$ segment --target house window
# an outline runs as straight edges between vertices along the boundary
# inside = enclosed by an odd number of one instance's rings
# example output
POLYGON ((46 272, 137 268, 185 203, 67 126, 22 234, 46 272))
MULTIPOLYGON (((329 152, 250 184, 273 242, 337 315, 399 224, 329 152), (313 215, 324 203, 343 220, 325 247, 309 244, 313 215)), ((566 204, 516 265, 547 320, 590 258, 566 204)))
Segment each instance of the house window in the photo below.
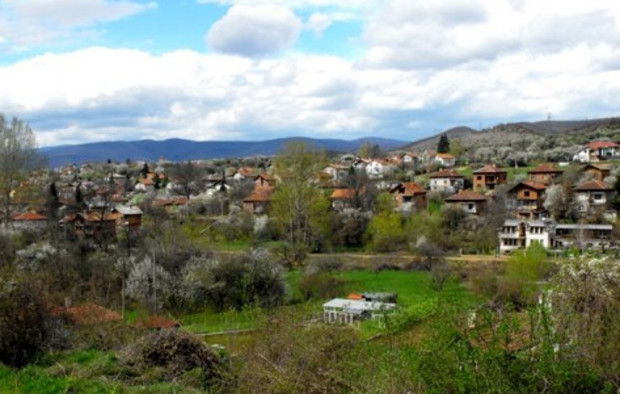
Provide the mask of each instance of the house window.
POLYGON ((602 194, 594 194, 593 196, 594 200, 600 201, 600 199, 601 201, 603 197, 602 194))
POLYGON ((479 181, 482 180, 482 176, 479 175, 475 178, 479 181))
POLYGON ((473 211, 474 209, 474 204, 472 203, 468 203, 467 208, 469 209, 467 210, 473 211))
POLYGON ((530 191, 524 191, 524 197, 530 197, 530 191))

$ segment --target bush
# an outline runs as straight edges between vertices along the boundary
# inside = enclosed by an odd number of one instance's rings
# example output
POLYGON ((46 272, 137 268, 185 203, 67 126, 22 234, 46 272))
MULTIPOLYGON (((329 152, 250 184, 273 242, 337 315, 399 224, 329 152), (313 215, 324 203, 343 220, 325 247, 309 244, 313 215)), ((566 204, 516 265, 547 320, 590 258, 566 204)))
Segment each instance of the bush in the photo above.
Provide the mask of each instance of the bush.
POLYGON ((152 372, 152 368, 161 368, 161 378, 168 381, 176 379, 190 371, 195 375, 195 369, 200 370, 201 383, 203 387, 209 387, 215 385, 221 378, 224 371, 224 366, 219 356, 203 342, 193 335, 178 330, 162 330, 148 335, 139 339, 136 343, 126 349, 121 358, 121 363, 129 367, 138 375, 152 372))
POLYGON ((18 284, 13 286, 5 286, 0 295, 0 362, 12 367, 22 367, 36 360, 42 353, 61 341, 64 332, 59 321, 52 318, 45 302, 32 285, 28 284, 18 284))
POLYGON ((298 287, 304 301, 312 299, 324 299, 336 297, 342 293, 345 281, 323 272, 316 273, 308 273, 303 275, 299 280, 298 287))

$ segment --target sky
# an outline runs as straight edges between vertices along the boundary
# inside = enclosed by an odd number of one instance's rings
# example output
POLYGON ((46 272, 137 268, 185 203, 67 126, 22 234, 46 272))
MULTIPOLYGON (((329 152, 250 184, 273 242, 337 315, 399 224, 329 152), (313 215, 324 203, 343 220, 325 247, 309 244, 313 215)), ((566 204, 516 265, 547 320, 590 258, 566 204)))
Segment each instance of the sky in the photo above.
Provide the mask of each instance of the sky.
POLYGON ((478 129, 512 121, 565 120, 617 116, 620 105, 620 2, 605 0, 225 0, 0 0, 0 113, 25 120, 35 132, 40 146, 119 140, 183 138, 198 140, 261 140, 292 136, 351 139, 373 136, 413 141, 461 124, 478 129))

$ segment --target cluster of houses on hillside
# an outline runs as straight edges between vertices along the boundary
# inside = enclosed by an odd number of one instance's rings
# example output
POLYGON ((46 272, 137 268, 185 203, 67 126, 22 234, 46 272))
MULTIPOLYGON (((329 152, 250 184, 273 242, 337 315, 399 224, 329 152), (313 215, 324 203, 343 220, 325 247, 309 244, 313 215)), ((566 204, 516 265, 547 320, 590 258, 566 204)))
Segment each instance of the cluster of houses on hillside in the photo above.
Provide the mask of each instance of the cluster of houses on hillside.
MULTIPOLYGON (((351 178, 363 174, 366 180, 379 190, 389 192, 398 210, 406 212, 427 209, 430 192, 436 199, 439 195, 446 205, 458 207, 470 218, 484 218, 490 205, 501 201, 506 211, 506 221, 498 231, 500 250, 506 252, 538 242, 549 248, 561 248, 573 245, 581 246, 614 247, 612 223, 616 221, 616 212, 611 208, 615 197, 615 190, 608 182, 613 168, 607 160, 614 158, 620 153, 620 145, 607 141, 594 141, 585 146, 573 159, 583 163, 577 183, 568 185, 562 180, 565 167, 544 162, 529 170, 524 178, 518 178, 509 185, 508 169, 492 163, 480 166, 471 172, 455 168, 457 158, 450 154, 427 151, 421 153, 403 152, 386 157, 366 159, 347 154, 327 166, 310 181, 318 187, 330 191, 331 206, 336 211, 359 207, 359 201, 367 191, 367 183, 352 185, 351 178), (577 214, 573 223, 558 223, 547 203, 550 189, 561 181, 564 188, 569 188, 577 214), (396 179, 414 179, 418 182, 403 182, 396 179)), ((142 222, 142 211, 137 205, 135 196, 150 195, 152 206, 173 213, 185 212, 196 194, 209 197, 224 196, 236 185, 253 183, 253 189, 238 203, 243 212, 253 215, 268 215, 273 192, 278 180, 266 167, 260 168, 246 167, 226 168, 220 172, 201 175, 200 186, 190 193, 188 187, 166 173, 166 166, 161 162, 151 171, 146 164, 138 177, 131 178, 125 173, 110 172, 98 183, 83 179, 75 175, 90 171, 90 165, 64 167, 60 172, 60 178, 67 181, 57 183, 56 192, 60 216, 52 215, 69 238, 99 238, 103 235, 112 237, 123 231, 138 232, 142 222)), ((46 210, 29 211, 18 210, 13 217, 14 228, 43 227, 50 222, 46 210)))

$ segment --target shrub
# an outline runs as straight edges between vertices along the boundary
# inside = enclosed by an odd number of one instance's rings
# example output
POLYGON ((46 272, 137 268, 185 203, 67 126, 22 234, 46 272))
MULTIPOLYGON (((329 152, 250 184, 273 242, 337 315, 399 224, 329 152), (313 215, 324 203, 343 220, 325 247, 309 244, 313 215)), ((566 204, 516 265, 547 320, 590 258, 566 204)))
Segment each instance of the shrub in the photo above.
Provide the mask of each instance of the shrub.
POLYGON ((198 338, 190 334, 176 330, 163 330, 146 335, 141 338, 134 344, 125 349, 121 357, 121 363, 129 367, 138 375, 142 375, 152 372, 153 368, 161 368, 161 378, 168 381, 178 378, 187 372, 192 371, 194 375, 196 369, 200 370, 201 383, 203 387, 210 387, 217 383, 221 378, 224 371, 224 367, 219 356, 198 338))
POLYGON ((7 282, 5 288, 0 290, 0 362, 13 367, 22 367, 37 359, 43 352, 62 340, 63 332, 62 327, 59 322, 51 317, 45 302, 32 285, 28 284, 9 285, 7 282))

